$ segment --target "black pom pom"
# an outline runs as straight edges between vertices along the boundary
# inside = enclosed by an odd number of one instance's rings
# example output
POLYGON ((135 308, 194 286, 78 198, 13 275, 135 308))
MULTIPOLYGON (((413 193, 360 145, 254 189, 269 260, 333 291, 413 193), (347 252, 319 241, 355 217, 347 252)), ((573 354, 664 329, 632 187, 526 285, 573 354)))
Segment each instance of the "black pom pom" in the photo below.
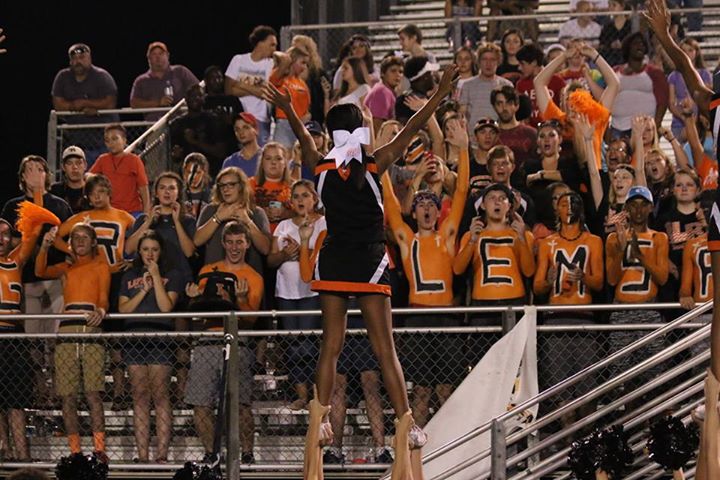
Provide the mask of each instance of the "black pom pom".
POLYGON ((627 442, 627 437, 623 429, 622 425, 614 425, 608 429, 601 431, 598 436, 598 440, 602 446, 603 452, 598 467, 607 473, 611 478, 616 479, 623 478, 623 472, 626 466, 630 465, 633 461, 633 454, 627 442))
POLYGON ((583 439, 572 444, 571 450, 568 458, 569 466, 578 480, 595 480, 595 474, 598 469, 605 471, 611 478, 616 479, 623 478, 623 469, 633 461, 633 454, 627 443, 627 439, 621 426, 617 425, 604 430, 596 430, 591 434, 583 439))
POLYGON ((99 460, 94 454, 86 456, 80 453, 76 453, 67 457, 62 457, 58 463, 55 472, 58 480, 104 480, 107 478, 108 470, 107 464, 99 460))
POLYGON ((219 466, 211 467, 207 465, 203 467, 201 472, 197 480, 223 480, 222 474, 219 466))
POLYGON ((679 470, 694 456, 699 444, 699 438, 697 427, 693 424, 686 426, 677 418, 670 416, 666 416, 653 424, 650 429, 650 436, 647 443, 647 447, 649 451, 649 458, 669 470, 679 470))
POLYGON ((571 469, 575 476, 579 480, 595 480, 595 474, 600 458, 599 444, 597 443, 595 438, 596 434, 594 433, 589 436, 572 443, 571 450, 568 457, 568 462, 571 469))
POLYGON ((176 472, 172 480, 197 480, 200 473, 200 467, 194 462, 186 462, 183 467, 176 472))

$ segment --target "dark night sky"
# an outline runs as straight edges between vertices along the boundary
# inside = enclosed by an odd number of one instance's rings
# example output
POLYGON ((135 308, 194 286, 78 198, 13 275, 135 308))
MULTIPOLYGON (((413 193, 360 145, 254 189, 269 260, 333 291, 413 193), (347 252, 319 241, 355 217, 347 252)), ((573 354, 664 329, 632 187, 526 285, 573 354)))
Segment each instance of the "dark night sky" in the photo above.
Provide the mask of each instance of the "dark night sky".
POLYGON ((30 153, 46 155, 47 119, 51 107, 50 90, 55 74, 68 63, 67 49, 74 42, 88 43, 93 51, 93 63, 109 71, 118 85, 118 107, 128 106, 130 88, 135 77, 148 69, 145 54, 148 43, 159 39, 167 44, 171 54, 171 63, 185 64, 200 79, 205 68, 214 63, 225 69, 233 54, 248 51, 248 34, 255 25, 267 24, 279 29, 290 22, 290 0, 191 3, 187 2, 96 2, 67 0, 54 2, 7 1, 0 11, 0 24, 8 38, 3 45, 9 52, 0 57, 0 201, 4 201, 17 193, 16 171, 21 157, 30 153))

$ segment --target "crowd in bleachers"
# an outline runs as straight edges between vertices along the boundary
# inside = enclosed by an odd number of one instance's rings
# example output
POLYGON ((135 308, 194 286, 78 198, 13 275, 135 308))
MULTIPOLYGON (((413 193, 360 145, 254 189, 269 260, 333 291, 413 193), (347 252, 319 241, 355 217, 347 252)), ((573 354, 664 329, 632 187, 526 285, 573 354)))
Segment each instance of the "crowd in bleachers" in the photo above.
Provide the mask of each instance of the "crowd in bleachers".
MULTIPOLYGON (((687 309, 714 296, 707 235, 718 174, 710 121, 694 103, 681 73, 667 65, 667 56, 647 28, 632 32, 624 0, 610 0, 605 12, 568 21, 560 30, 560 44, 541 45, 514 27, 493 33, 498 42, 484 42, 479 28, 463 28, 463 42, 453 53, 458 75, 451 93, 382 179, 388 256, 391 265, 393 306, 428 307, 616 303, 680 302, 687 309), (670 129, 661 126, 667 109, 673 114, 670 129), (673 156, 659 146, 662 138, 672 146, 673 156)), ((245 311, 319 309, 319 300, 311 285, 314 257, 326 236, 319 168, 313 173, 303 163, 303 142, 311 138, 317 150, 326 155, 337 141, 325 131, 325 116, 333 105, 356 104, 372 132, 369 150, 386 144, 437 89, 443 71, 422 45, 422 31, 412 24, 398 30, 400 52, 389 52, 376 64, 367 37, 353 34, 339 51, 334 72, 325 69, 313 38, 297 34, 286 51, 279 51, 275 30, 259 25, 250 35, 251 52, 234 56, 226 69, 207 67, 203 87, 185 66, 170 64, 168 46, 156 41, 147 46, 148 70, 134 81, 129 104, 134 108, 168 107, 185 98, 188 111, 170 123, 171 152, 168 171, 149 179, 141 157, 126 152, 126 129, 108 114, 102 141, 67 147, 62 154, 62 179, 51 185, 52 173, 42 156, 29 155, 22 160, 17 176, 23 195, 7 201, 0 215, 3 313, 85 313, 87 321, 0 321, 1 332, 74 333, 222 330, 222 323, 207 321, 200 326, 164 319, 102 321, 106 313, 159 313, 207 307, 212 298, 245 311), (61 225, 20 244, 16 208, 24 199, 39 203, 63 221, 61 225)), ((73 453, 81 451, 76 393, 83 389, 90 410, 95 451, 105 451, 103 422, 104 356, 110 356, 117 408, 123 408, 123 364, 127 367, 135 416, 138 460, 149 461, 149 414, 153 407, 159 425, 156 461, 167 461, 172 419, 169 384, 175 368, 182 400, 194 408, 196 429, 208 455, 211 451, 221 348, 195 345, 191 366, 187 348, 176 351, 161 343, 149 344, 140 352, 84 348, 81 355, 60 344, 55 350, 54 392, 62 399, 66 435, 73 453), (93 368, 74 368, 81 360, 93 368)), ((420 339, 400 347, 400 358, 414 387, 412 403, 418 425, 427 423, 431 395, 444 403, 466 365, 441 353, 466 347, 475 363, 488 348, 420 339)), ((51 91, 55 109, 81 111, 72 122, 98 122, 97 111, 116 107, 117 87, 109 72, 92 64, 90 46, 76 43, 68 51, 70 66, 57 74, 51 91)), ((32 387, 46 389, 42 352, 27 358, 0 359, 0 375, 18 371, 23 381, 0 403, 7 411, 17 459, 29 458, 22 410, 32 406, 32 387)), ((287 348, 289 376, 297 394, 290 407, 303 410, 311 395, 316 344, 302 337, 287 348)), ((500 314, 468 316, 427 315, 396 319, 398 327, 500 326, 500 314)), ((378 367, 362 339, 352 339, 369 411, 380 408, 378 367)), ((578 340, 542 381, 555 382, 592 362, 600 348, 578 340)), ((251 388, 241 388, 242 461, 253 463, 251 388)), ((241 385, 251 384, 256 362, 264 366, 262 341, 241 346, 241 385)), ((605 320, 615 324, 664 321, 660 311, 618 310, 605 320)), ((676 38, 708 87, 713 82, 696 40, 676 38)), ((587 311, 546 314, 547 324, 589 323, 602 320, 587 311)), ((277 329, 320 329, 321 319, 312 316, 281 317, 277 329)), ((377 462, 389 462, 380 419, 373 434, 377 462)), ((451 15, 473 14, 473 2, 449 2, 451 15)), ((342 435, 338 435, 325 461, 342 461, 342 435)), ((609 339, 616 349, 636 338, 626 333, 609 339)), ((598 6, 581 0, 573 8, 586 13, 598 6)), ((260 320, 243 328, 273 329, 272 323, 260 320)), ((10 445, 7 428, 0 445, 10 445)))

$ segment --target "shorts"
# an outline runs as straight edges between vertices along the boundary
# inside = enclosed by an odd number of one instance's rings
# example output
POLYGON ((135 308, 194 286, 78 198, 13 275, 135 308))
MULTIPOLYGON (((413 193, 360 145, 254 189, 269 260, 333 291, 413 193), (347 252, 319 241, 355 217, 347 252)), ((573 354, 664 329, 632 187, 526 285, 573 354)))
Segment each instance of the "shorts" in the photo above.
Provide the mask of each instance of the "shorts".
MULTIPOLYGON (((340 374, 351 376, 366 371, 380 371, 379 364, 373 350, 367 334, 362 335, 346 335, 345 342, 339 358, 336 371, 340 374)), ((347 329, 365 328, 361 318, 355 317, 349 317, 347 325, 347 329)))
MULTIPOLYGON (((458 385, 466 374, 465 363, 465 355, 463 354, 464 334, 434 333, 410 333, 403 335, 398 343, 399 359, 405 371, 407 380, 421 386, 432 387, 443 384, 458 385)), ((411 328, 438 327, 458 327, 461 323, 458 318, 447 315, 425 315, 406 318, 405 326, 411 328)))
MULTIPOLYGON (((82 379, 84 392, 104 392, 105 380, 105 349, 102 344, 87 342, 75 343, 61 342, 57 344, 55 351, 55 375, 56 391, 59 396, 69 396, 81 393, 80 384, 82 379)), ((61 327, 61 333, 99 333, 100 329, 91 327, 72 326, 68 327, 61 327)))
POLYGON ((391 296, 389 269, 389 259, 384 242, 360 243, 325 242, 321 248, 318 258, 314 278, 310 287, 315 291, 324 292, 338 292, 352 294, 367 294, 376 293, 391 296))
MULTIPOLYGON (((185 394, 185 402, 190 405, 214 408, 217 404, 220 394, 226 390, 221 384, 222 367, 224 362, 223 353, 223 345, 201 345, 195 346, 191 353, 191 367, 189 371, 185 394)), ((253 375, 252 368, 255 361, 255 356, 252 350, 242 343, 239 347, 239 403, 246 406, 250 406, 252 402, 253 375)))
POLYGON ((30 360, 30 350, 31 346, 29 342, 21 339, 2 339, 2 333, 17 333, 21 329, 1 327, 0 332, 0 378, 0 385, 2 389, 0 393, 0 410, 31 408, 33 397, 33 370, 30 360))
POLYGON ((123 350, 122 348, 123 359, 126 365, 173 365, 175 358, 175 348, 176 346, 172 340, 164 339, 142 338, 123 341, 123 350))

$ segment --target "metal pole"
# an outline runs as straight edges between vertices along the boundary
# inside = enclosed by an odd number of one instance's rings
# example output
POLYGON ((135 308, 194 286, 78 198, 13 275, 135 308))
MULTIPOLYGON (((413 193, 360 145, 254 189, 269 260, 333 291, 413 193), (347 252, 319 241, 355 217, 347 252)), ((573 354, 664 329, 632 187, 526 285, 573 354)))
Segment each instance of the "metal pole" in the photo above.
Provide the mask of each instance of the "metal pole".
POLYGON ((53 167, 56 176, 56 180, 59 181, 61 169, 57 161, 57 150, 58 146, 57 139, 57 115, 55 110, 51 110, 48 122, 47 133, 47 152, 46 157, 47 163, 53 167))
POLYGON ((238 480, 240 477, 240 445, 239 390, 240 386, 238 381, 239 375, 238 328, 238 319, 234 312, 231 311, 225 322, 225 334, 231 336, 230 347, 230 356, 228 362, 228 382, 226 407, 227 415, 227 438, 226 469, 228 480, 238 480))
POLYGON ((492 452, 491 459, 491 478, 494 480, 506 480, 506 456, 507 452, 506 437, 506 430, 504 421, 493 420, 491 431, 491 448, 492 452))
POLYGON ((292 36, 291 31, 287 26, 282 26, 280 33, 280 46, 281 50, 287 50, 290 46, 292 40, 292 36))
MULTIPOLYGON (((291 25, 298 25, 302 23, 302 7, 299 0, 292 0, 291 5, 291 25)), ((284 47, 285 50, 288 47, 284 47)))
POLYGON ((510 332, 514 328, 516 324, 516 315, 514 310, 508 309, 502 313, 502 330, 503 336, 510 332))
MULTIPOLYGON (((328 43, 328 28, 318 30, 318 39, 317 37, 318 51, 320 56, 326 69, 330 69, 328 50, 329 52, 328 43)), ((318 21, 321 24, 327 24, 328 14, 328 0, 318 0, 318 21)))
POLYGON ((453 17, 453 39, 454 44, 453 46, 456 50, 462 46, 462 25, 460 17, 453 17))

